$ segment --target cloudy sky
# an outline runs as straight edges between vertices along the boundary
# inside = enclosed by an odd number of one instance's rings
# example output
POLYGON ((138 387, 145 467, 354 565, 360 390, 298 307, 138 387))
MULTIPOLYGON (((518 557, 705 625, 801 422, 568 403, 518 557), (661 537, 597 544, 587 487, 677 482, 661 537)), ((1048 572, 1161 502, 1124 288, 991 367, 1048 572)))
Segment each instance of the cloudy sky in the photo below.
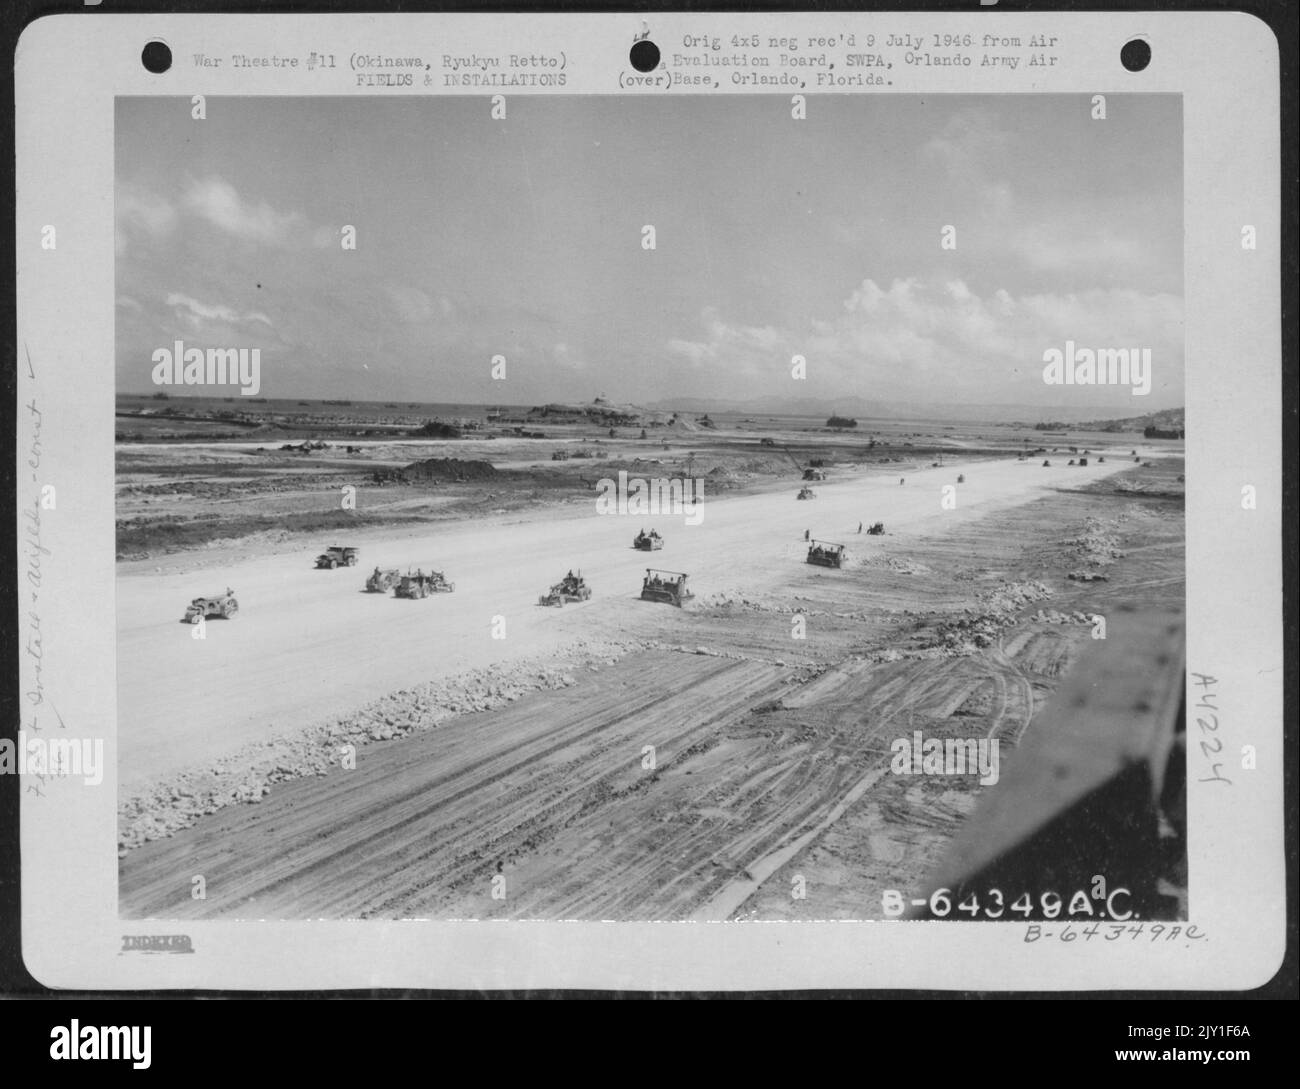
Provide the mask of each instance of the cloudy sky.
POLYGON ((530 403, 606 395, 614 401, 783 396, 978 403, 1111 405, 1129 415, 1183 404, 1182 115, 1178 97, 1109 95, 1106 121, 1092 121, 1087 96, 909 96, 809 95, 807 120, 791 120, 788 96, 509 98, 507 121, 491 121, 488 98, 208 99, 206 121, 191 120, 189 99, 120 99, 117 106, 117 378, 121 391, 149 391, 152 352, 181 338, 188 347, 261 347, 263 396, 449 402, 530 403), (1048 387, 1042 382, 1043 352, 1071 340, 1080 346, 1152 348, 1153 392, 1137 399, 1126 389, 1048 387), (507 381, 491 381, 490 358, 507 357, 507 381), (791 381, 790 358, 806 357, 807 381, 791 381), (357 249, 340 247, 342 226, 356 227, 357 249), (940 248, 943 226, 956 227, 956 250, 940 248), (642 249, 641 228, 655 226, 657 249, 642 249))

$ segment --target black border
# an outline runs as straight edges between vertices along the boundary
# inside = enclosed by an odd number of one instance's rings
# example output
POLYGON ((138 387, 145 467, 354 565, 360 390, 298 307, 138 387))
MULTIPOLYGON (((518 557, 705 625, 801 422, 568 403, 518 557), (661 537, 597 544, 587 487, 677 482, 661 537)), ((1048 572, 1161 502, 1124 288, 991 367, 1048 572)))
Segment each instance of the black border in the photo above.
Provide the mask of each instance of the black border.
MULTIPOLYGON (((1112 1027, 1125 1023, 1247 1023, 1257 1021, 1260 1007, 1253 1005, 1248 1016, 1236 1003, 1242 1000, 1297 998, 1296 562, 1296 446, 1297 389, 1297 6, 1284 0, 1250 0, 1247 2, 1032 2, 1030 0, 999 0, 995 6, 981 8, 977 0, 962 3, 814 0, 810 3, 623 2, 621 4, 556 3, 528 11, 652 13, 651 12, 1022 12, 1052 10, 1070 12, 1172 11, 1242 11, 1263 21, 1279 40, 1282 209, 1281 209, 1282 428, 1283 456, 1284 768, 1287 953, 1278 972, 1262 986, 1251 991, 953 992, 919 990, 817 990, 791 992, 440 991, 400 989, 270 992, 200 990, 154 992, 57 991, 44 986, 27 972, 20 953, 20 870, 18 852, 19 779, 0 775, 0 998, 28 998, 24 1006, 47 1031, 26 1038, 44 1056, 49 1025, 64 1023, 74 1012, 64 1006, 57 1013, 40 1000, 112 1000, 114 1018, 137 1022, 145 1008, 153 1022, 172 1021, 164 1011, 184 999, 237 1000, 240 1013, 238 1031, 246 1037, 251 1026, 275 1020, 259 1016, 243 1003, 267 999, 785 999, 870 998, 870 999, 959 1001, 980 998, 989 1004, 1026 998, 1054 1005, 1043 1005, 1042 1017, 1060 1018, 1059 1000, 1076 1003, 1089 998, 1124 1004, 1123 1010, 1108 1005, 1112 1027), (1204 1004, 1236 1000, 1212 1017, 1204 1004), (1159 1001, 1162 1011, 1156 1016, 1145 1004, 1159 1001)), ((518 13, 526 5, 495 2, 481 4, 405 4, 400 0, 386 2, 104 2, 89 8, 76 0, 7 0, 0 14, 11 55, 23 28, 46 14, 79 13, 84 18, 111 18, 115 14, 518 13)), ((10 287, 0 294, 0 313, 8 347, 0 364, 5 411, 0 412, 0 480, 7 502, 16 505, 15 461, 16 379, 18 365, 15 294, 12 289, 16 278, 14 220, 6 219, 6 235, 13 244, 4 251, 3 277, 10 287)), ((17 583, 5 577, 0 646, 3 648, 5 684, 0 685, 0 719, 6 736, 15 737, 21 702, 18 690, 17 583)), ((957 1032, 950 1026, 934 1039, 955 1044, 968 1031, 997 1030, 1006 1020, 995 1004, 962 1008, 965 1025, 957 1032)), ((233 1009, 225 1004, 226 1016, 210 1016, 218 1011, 208 1006, 202 1029, 189 1017, 173 1022, 196 1046, 223 1031, 233 1009)), ((14 147, 14 82, 5 80, 0 91, 0 141, 5 147, 14 147)), ((408 1045, 427 1046, 430 1025, 394 1026, 383 1032, 391 1040, 404 1036, 408 1045)), ((10 532, 0 534, 0 569, 16 574, 18 561, 16 541, 10 532)), ((328 1064, 321 1068, 340 1075, 348 1065, 326 1042, 316 1047, 328 1064)), ((325 1016, 311 1034, 327 1040, 336 1027, 345 1032, 340 1015, 325 1016)), ((1077 1004, 1069 1012, 1071 1036, 1086 1033, 1099 1010, 1080 1022, 1077 1004)), ((623 1062, 647 1059, 645 1040, 629 1040, 623 1062)), ((887 1017, 882 1024, 873 1006, 872 1021, 884 1050, 894 1025, 887 1017)), ((493 1049, 478 1055, 487 1060, 481 1076, 493 1077, 495 1060, 510 1057, 493 1049)), ((4 154, 5 190, 14 192, 14 158, 4 154)), ((348 1002, 347 1033, 354 1037, 365 1030, 356 1024, 355 1002, 348 1002)), ((1259 1034, 1239 1043, 1230 1037, 1212 1047, 1259 1047, 1259 1034)), ((82 1011, 82 1022, 106 1021, 107 1013, 91 1008, 82 1011)), ((13 1003, 0 1008, 8 1029, 16 1028, 13 1003)), ((1085 1056, 1073 1048, 1057 1060, 1073 1066, 1085 1056)), ((684 1072, 680 1065, 690 1051, 677 1051, 666 1069, 684 1072)), ((1120 1038, 1096 1046, 1099 1058, 1112 1046, 1127 1046, 1120 1038)), ((813 1049, 807 1057, 817 1064, 804 1070, 814 1077, 818 1064, 813 1049)), ((916 1019, 915 1013, 898 1014, 909 1025, 916 1019)), ((901 1045, 912 1055, 919 1040, 901 1045)), ((311 1013, 314 1018, 331 1008, 323 1005, 311 1013)), ((289 1032, 288 1026, 276 1027, 276 1034, 289 1032)), ((590 1025, 581 1037, 591 1039, 590 1025)))

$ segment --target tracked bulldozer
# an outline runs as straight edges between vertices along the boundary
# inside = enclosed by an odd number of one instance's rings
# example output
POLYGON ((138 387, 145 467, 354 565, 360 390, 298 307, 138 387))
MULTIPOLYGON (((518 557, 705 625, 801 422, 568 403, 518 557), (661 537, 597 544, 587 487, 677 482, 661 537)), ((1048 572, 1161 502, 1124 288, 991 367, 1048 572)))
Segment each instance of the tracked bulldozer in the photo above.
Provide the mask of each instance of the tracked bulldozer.
POLYGON ((694 596, 692 592, 688 590, 686 585, 688 576, 683 573, 646 569, 641 595, 642 600, 664 603, 679 607, 694 596))
POLYGON ((815 565, 834 568, 841 568, 846 554, 844 545, 813 540, 807 553, 806 562, 815 565))
POLYGON ((664 544, 663 538, 653 528, 648 534, 642 529, 634 539, 633 546, 637 550, 652 551, 662 549, 664 544))
POLYGON ((883 535, 885 531, 883 522, 875 522, 867 530, 868 535, 883 535))
POLYGON ((399 598, 422 599, 439 592, 454 592, 454 584, 446 579, 443 573, 434 571, 427 574, 420 570, 415 575, 409 572, 401 577, 394 594, 399 598))
POLYGON ((812 488, 805 486, 798 491, 796 498, 799 500, 808 500, 816 497, 816 493, 812 488))
POLYGON ((358 548, 349 546, 330 546, 316 558, 315 565, 317 569, 333 569, 341 566, 355 566, 358 558, 358 548))
POLYGON ((589 600, 591 592, 580 572, 576 574, 570 570, 567 575, 559 582, 553 585, 547 593, 539 597, 539 605, 546 606, 562 606, 568 602, 579 602, 589 600))
POLYGON ((200 597, 193 599, 186 611, 183 621, 192 624, 197 624, 209 617, 230 618, 237 614, 239 607, 231 589, 227 588, 226 593, 208 597, 200 597))
POLYGON ((395 569, 382 570, 376 566, 373 572, 367 579, 365 588, 368 593, 384 593, 399 583, 401 577, 399 571, 395 569))

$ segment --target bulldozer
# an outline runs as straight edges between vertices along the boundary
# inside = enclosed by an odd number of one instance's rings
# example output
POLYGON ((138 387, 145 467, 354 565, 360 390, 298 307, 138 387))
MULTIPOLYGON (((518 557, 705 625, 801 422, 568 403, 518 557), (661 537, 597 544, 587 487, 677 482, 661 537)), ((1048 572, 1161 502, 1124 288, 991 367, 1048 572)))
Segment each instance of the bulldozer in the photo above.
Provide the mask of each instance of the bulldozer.
POLYGON ((591 592, 580 572, 576 574, 570 570, 567 575, 559 582, 553 585, 547 593, 539 597, 539 605, 546 606, 562 606, 570 601, 577 602, 589 600, 591 592))
POLYGON ((866 531, 868 535, 883 535, 885 531, 883 522, 875 522, 866 531))
POLYGON ((806 563, 826 567, 841 568, 846 554, 844 545, 816 540, 812 540, 806 558, 806 563))
POLYGON ((648 534, 642 529, 634 539, 633 546, 637 550, 652 551, 662 549, 664 544, 663 538, 653 528, 648 534))
POLYGON ((434 571, 427 574, 420 570, 415 574, 410 574, 409 569, 407 574, 401 576, 394 595, 399 598, 422 599, 439 592, 454 592, 454 584, 446 579, 443 573, 434 571))
POLYGON ((382 570, 376 566, 372 574, 368 577, 365 588, 368 593, 384 593, 399 583, 401 577, 399 571, 395 569, 382 570))
POLYGON ((349 546, 330 546, 316 558, 315 565, 317 569, 334 569, 341 565, 346 566, 355 566, 358 558, 358 548, 349 546))
POLYGON ((807 486, 803 486, 799 491, 796 497, 799 500, 808 500, 816 497, 816 492, 811 488, 807 486))
POLYGON ((679 607, 694 596, 686 587, 688 576, 683 573, 647 569, 641 593, 641 599, 651 601, 669 604, 679 607))
POLYGON ((231 618, 237 614, 239 607, 231 589, 227 588, 225 593, 207 597, 198 597, 192 600, 186 611, 183 621, 192 624, 197 624, 209 617, 231 618))
POLYGON ((826 478, 826 473, 820 469, 814 468, 808 468, 803 470, 802 479, 808 481, 824 481, 826 478))

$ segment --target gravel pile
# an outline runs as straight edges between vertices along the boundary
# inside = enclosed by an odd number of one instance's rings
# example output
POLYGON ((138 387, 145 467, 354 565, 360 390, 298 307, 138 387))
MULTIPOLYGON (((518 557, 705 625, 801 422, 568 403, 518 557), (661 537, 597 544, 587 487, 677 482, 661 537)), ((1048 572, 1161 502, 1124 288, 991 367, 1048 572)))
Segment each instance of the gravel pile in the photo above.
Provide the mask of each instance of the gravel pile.
POLYGON ((1101 519, 1090 517, 1085 521, 1083 534, 1064 543, 1089 566, 1103 566, 1111 564, 1125 555, 1119 547, 1119 530, 1121 523, 1128 519, 1123 516, 1111 519, 1101 519))
POLYGON ((1066 613, 1053 609, 1046 610, 1040 609, 1031 619, 1036 622, 1057 625, 1063 625, 1076 624, 1089 625, 1093 623, 1091 616, 1080 611, 1066 613))
POLYGON ((1011 625, 1028 604, 1050 597, 1053 593, 1043 582, 1027 582, 1007 583, 979 595, 974 605, 966 607, 962 616, 939 625, 936 631, 937 645, 948 653, 958 655, 972 654, 995 643, 1004 629, 1011 625))
POLYGON ((352 714, 244 748, 206 768, 192 770, 152 785, 120 802, 118 811, 119 857, 150 840, 164 838, 227 806, 260 803, 276 783, 327 774, 365 745, 405 737, 417 731, 434 728, 454 716, 498 708, 532 692, 565 688, 577 683, 575 672, 616 663, 625 655, 646 645, 640 642, 611 642, 587 640, 556 656, 497 665, 430 682, 380 698, 352 714))

